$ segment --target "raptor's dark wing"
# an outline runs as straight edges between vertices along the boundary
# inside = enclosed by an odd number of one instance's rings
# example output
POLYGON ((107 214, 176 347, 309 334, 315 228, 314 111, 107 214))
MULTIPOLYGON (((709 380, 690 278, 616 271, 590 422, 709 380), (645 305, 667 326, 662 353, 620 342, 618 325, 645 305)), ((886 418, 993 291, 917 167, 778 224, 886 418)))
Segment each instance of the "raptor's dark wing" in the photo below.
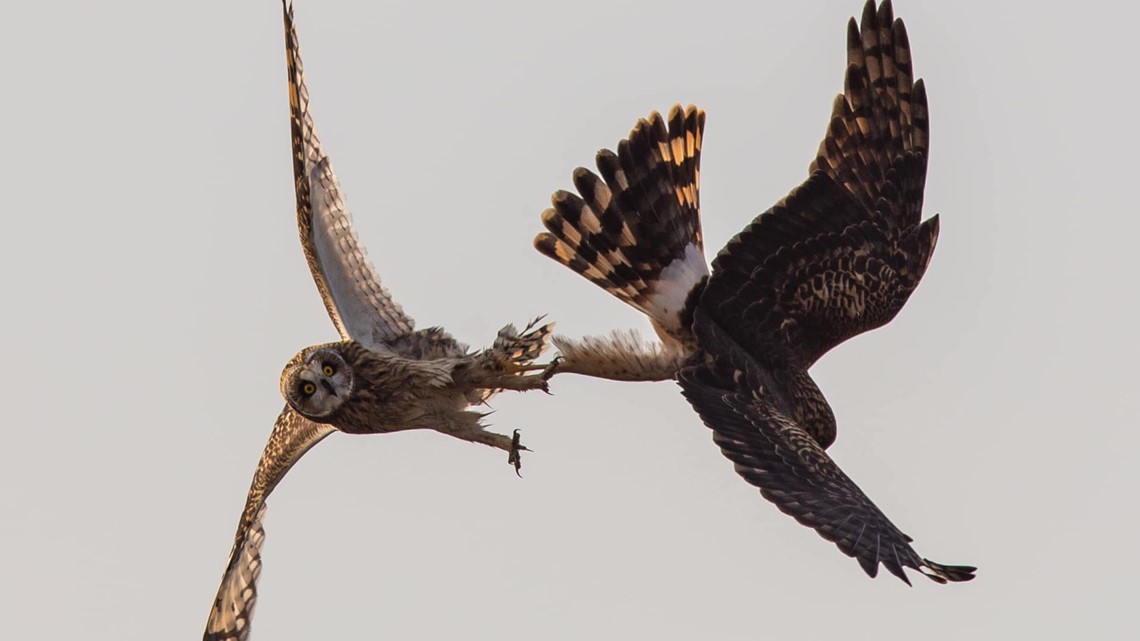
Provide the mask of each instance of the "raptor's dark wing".
POLYGON ((703 363, 684 368, 678 378, 684 394, 713 433, 716 444, 734 464, 737 472, 750 484, 760 489, 762 495, 783 511, 837 545, 842 552, 857 559, 868 575, 875 577, 880 563, 896 576, 909 584, 903 568, 910 567, 938 582, 971 580, 975 567, 942 565, 920 557, 910 545, 912 539, 897 528, 831 459, 814 437, 789 417, 793 413, 773 402, 781 399, 769 393, 765 381, 777 373, 766 369, 712 322, 704 322, 700 338, 708 357, 703 363))
POLYGON ((934 249, 938 231, 937 216, 920 223, 929 135, 925 92, 921 82, 913 83, 909 46, 902 20, 894 20, 889 0, 876 11, 873 0, 867 3, 860 28, 850 21, 845 92, 836 99, 830 126, 807 181, 741 231, 716 257, 702 305, 724 328, 733 328, 736 341, 756 355, 761 348, 805 370, 831 348, 850 337, 885 324, 896 315, 920 281, 934 249))
POLYGON ((922 80, 914 81, 909 42, 903 20, 894 18, 891 3, 887 0, 876 10, 874 0, 867 0, 859 26, 852 17, 848 24, 848 67, 846 71, 844 93, 836 97, 827 133, 808 172, 823 171, 843 187, 869 212, 876 212, 879 197, 903 203, 890 212, 895 216, 881 222, 904 229, 918 224, 929 148, 929 125, 926 95, 922 80), (918 159, 904 176, 890 176, 891 168, 898 158, 914 155, 918 159))
MULTIPOLYGON (((917 226, 897 232, 877 224, 850 194, 823 172, 816 172, 790 195, 754 221, 724 248, 713 263, 713 270, 699 304, 721 327, 729 328, 735 340, 753 354, 768 360, 806 369, 831 348, 849 338, 889 322, 909 299, 926 269, 938 235, 938 217, 934 217, 917 226), (779 237, 797 234, 804 238, 779 241, 779 237)), ((893 205, 880 198, 880 211, 893 205)))

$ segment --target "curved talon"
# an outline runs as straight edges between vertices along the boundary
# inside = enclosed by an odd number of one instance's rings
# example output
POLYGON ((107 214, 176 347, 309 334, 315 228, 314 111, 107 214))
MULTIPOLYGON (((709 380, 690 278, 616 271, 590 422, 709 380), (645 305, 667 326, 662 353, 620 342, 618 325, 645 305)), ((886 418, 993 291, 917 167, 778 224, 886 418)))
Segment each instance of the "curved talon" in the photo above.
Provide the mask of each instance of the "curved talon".
POLYGON ((515 374, 509 367, 509 365, 513 365, 508 361, 492 360, 484 364, 485 370, 493 374, 506 375, 515 374))
POLYGON ((516 475, 521 478, 521 457, 520 455, 521 451, 533 451, 520 443, 520 430, 516 429, 513 432, 511 445, 508 457, 508 463, 515 467, 516 475))
POLYGON ((557 373, 558 367, 561 363, 563 356, 558 353, 546 366, 543 370, 541 375, 544 380, 548 381, 557 373))
POLYGON ((515 375, 523 375, 529 372, 536 371, 546 372, 550 365, 537 364, 533 363, 522 364, 511 361, 496 360, 490 362, 485 365, 486 370, 496 374, 515 375))

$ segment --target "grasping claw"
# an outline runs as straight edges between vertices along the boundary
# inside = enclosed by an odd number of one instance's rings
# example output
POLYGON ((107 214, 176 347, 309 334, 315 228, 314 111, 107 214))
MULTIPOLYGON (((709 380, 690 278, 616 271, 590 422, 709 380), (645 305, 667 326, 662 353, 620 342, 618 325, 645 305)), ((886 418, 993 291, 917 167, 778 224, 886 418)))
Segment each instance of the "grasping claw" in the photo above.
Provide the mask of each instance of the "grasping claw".
POLYGON ((559 366, 563 358, 561 354, 558 354, 547 364, 543 370, 541 375, 544 380, 550 380, 557 372, 559 366))
POLYGON ((516 428, 513 432, 511 445, 508 457, 508 463, 514 466, 517 475, 521 478, 521 457, 520 455, 521 451, 533 451, 520 443, 520 431, 516 428))

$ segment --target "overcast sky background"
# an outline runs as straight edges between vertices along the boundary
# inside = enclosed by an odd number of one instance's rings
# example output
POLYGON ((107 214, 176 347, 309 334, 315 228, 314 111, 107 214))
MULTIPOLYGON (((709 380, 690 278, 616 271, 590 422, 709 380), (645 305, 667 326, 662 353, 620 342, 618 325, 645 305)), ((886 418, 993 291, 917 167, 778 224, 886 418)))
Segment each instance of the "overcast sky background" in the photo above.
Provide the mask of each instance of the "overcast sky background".
MULTIPOLYGON (((1021 2, 957 3, 898 0, 931 104, 932 139, 925 213, 942 213, 940 243, 922 285, 895 322, 829 353, 812 371, 839 418, 835 459, 929 559, 980 566, 975 582, 941 587, 912 573, 913 589, 886 574, 870 581, 853 560, 773 507, 735 475, 673 383, 623 384, 560 376, 552 396, 504 394, 495 401, 497 430, 521 428, 531 453, 518 480, 500 452, 426 432, 364 437, 335 434, 305 456, 271 498, 254 639, 790 639, 1135 638, 1137 491, 1137 157, 1135 9, 1021 2)), ((6 63, 0 177, 5 197, 3 385, 9 435, 0 453, 0 614, 7 638, 192 639, 200 636, 253 470, 281 404, 280 368, 300 347, 336 338, 302 258, 295 230, 281 15, 277 2, 22 2, 6 7, 0 50, 6 63)), ((702 170, 704 229, 709 254, 803 179, 843 80, 846 19, 861 12, 861 2, 419 3, 302 0, 297 19, 315 117, 371 256, 390 291, 421 326, 440 324, 472 346, 487 345, 499 327, 547 312, 569 336, 649 325, 638 313, 530 248, 549 195, 650 111, 693 101, 708 111, 702 170)))

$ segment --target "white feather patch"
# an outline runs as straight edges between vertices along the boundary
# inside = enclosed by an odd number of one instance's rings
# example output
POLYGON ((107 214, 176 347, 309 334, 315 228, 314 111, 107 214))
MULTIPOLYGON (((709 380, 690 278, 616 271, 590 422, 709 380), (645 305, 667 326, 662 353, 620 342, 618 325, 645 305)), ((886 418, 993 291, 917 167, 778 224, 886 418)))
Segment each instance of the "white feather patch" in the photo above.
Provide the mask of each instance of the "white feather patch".
POLYGON ((695 244, 689 244, 686 248, 683 256, 674 260, 663 269, 653 284, 652 292, 647 298, 646 312, 654 321, 672 334, 683 335, 688 333, 688 328, 681 328, 681 313, 690 292, 709 272, 702 250, 695 244))

